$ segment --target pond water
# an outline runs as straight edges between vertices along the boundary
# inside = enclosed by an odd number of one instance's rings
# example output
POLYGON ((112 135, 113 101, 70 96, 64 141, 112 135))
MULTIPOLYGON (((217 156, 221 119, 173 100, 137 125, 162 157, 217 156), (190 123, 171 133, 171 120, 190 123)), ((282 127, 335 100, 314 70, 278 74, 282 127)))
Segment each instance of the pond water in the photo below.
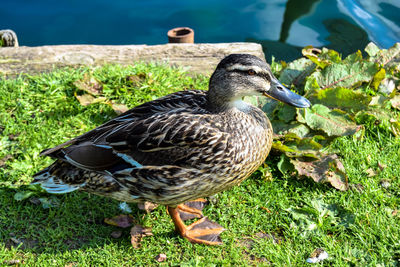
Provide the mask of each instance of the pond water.
POLYGON ((303 46, 312 45, 317 47, 326 46, 337 50, 346 55, 359 49, 363 49, 369 41, 373 41, 382 48, 388 48, 400 39, 400 0, 280 0, 226 1, 204 0, 200 1, 190 0, 181 1, 175 0, 168 1, 152 0, 143 1, 133 0, 89 0, 83 1, 79 0, 3 0, 0 6, 0 28, 4 29, 11 28, 17 33, 20 45, 32 46, 62 44, 161 44, 167 42, 166 34, 169 29, 180 26, 192 27, 195 31, 195 42, 226 42, 249 41, 262 43, 268 60, 274 55, 278 59, 289 60, 299 57, 303 46))

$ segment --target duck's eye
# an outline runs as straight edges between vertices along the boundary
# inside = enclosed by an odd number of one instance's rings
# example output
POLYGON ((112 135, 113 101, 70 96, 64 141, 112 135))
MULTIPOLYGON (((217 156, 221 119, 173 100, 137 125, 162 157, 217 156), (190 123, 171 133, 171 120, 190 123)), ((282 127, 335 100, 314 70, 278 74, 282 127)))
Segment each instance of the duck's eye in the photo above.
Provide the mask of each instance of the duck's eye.
POLYGON ((249 75, 255 75, 256 73, 253 69, 249 69, 248 72, 249 75))

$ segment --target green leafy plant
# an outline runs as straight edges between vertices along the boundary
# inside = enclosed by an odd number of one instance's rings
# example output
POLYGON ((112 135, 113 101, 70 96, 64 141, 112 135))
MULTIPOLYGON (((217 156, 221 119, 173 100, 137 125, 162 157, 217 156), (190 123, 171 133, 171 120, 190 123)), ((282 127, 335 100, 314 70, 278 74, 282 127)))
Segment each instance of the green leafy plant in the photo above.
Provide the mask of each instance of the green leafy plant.
POLYGON ((400 43, 395 44, 392 48, 380 50, 371 42, 365 49, 366 58, 359 50, 343 59, 338 52, 324 48, 322 50, 311 47, 303 48, 304 57, 289 63, 272 61, 271 67, 279 79, 290 88, 304 95, 313 103, 312 107, 305 109, 295 109, 269 100, 254 98, 247 98, 251 102, 259 106, 266 112, 271 120, 275 133, 275 141, 273 148, 276 152, 282 154, 278 167, 283 174, 303 176, 311 178, 317 182, 326 182, 340 190, 348 190, 347 176, 339 157, 335 154, 331 154, 329 145, 336 138, 342 136, 354 136, 358 138, 362 138, 365 127, 372 129, 379 128, 396 136, 400 136, 400 119, 398 110, 400 109, 400 68, 398 63, 400 59, 400 43))

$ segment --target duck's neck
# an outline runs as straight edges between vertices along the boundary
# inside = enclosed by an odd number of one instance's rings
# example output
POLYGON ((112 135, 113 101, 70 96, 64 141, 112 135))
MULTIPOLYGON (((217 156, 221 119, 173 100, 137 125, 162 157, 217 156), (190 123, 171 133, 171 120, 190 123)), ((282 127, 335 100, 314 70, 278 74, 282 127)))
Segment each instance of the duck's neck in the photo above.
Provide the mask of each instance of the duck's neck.
MULTIPOLYGON (((229 94, 223 94, 219 93, 223 90, 216 90, 211 85, 207 93, 207 109, 212 112, 216 112, 216 113, 228 111, 234 109, 236 109, 245 112, 250 109, 250 105, 243 101, 242 96, 233 96, 228 93, 229 94)), ((225 90, 225 92, 232 92, 229 90, 225 90)))

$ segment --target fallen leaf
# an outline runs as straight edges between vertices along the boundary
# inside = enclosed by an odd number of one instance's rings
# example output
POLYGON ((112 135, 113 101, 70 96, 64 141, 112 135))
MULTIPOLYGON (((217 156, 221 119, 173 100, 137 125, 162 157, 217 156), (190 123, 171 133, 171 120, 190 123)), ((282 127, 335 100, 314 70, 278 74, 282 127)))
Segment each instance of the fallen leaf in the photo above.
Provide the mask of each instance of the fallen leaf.
POLYGON ((33 197, 29 199, 29 203, 30 202, 35 205, 40 205, 41 204, 41 200, 40 202, 39 198, 35 197, 33 197))
POLYGON ((371 168, 367 168, 369 169, 365 170, 365 173, 367 173, 368 177, 372 177, 377 175, 377 172, 371 168))
POLYGON ((14 244, 18 246, 18 245, 22 245, 24 243, 22 241, 14 237, 10 237, 10 239, 14 244))
POLYGON ((5 260, 4 259, 3 264, 10 265, 17 265, 18 263, 18 265, 22 262, 19 260, 14 259, 12 260, 5 260))
POLYGON ((312 178, 315 182, 322 183, 329 183, 335 188, 339 190, 344 191, 348 189, 348 181, 346 173, 343 165, 336 154, 332 154, 321 157, 321 159, 309 162, 307 161, 302 161, 298 159, 290 159, 290 161, 294 166, 300 176, 304 176, 312 178))
POLYGON ((329 256, 327 252, 321 248, 317 248, 311 253, 309 258, 305 261, 308 263, 317 263, 322 261, 328 258, 328 256, 329 256))
POLYGON ((268 208, 264 207, 262 207, 260 208, 267 211, 267 213, 271 213, 271 212, 268 208))
POLYGON ((150 202, 145 201, 147 202, 142 203, 138 203, 138 207, 141 211, 142 210, 146 211, 146 213, 150 213, 152 211, 159 206, 157 205, 159 204, 155 204, 150 202))
POLYGON ((58 207, 60 204, 60 202, 58 198, 54 196, 49 196, 51 197, 45 197, 39 198, 39 200, 41 203, 43 208, 45 209, 58 207))
POLYGON ((386 179, 382 179, 380 182, 380 185, 384 188, 386 189, 390 187, 391 185, 390 180, 386 179))
POLYGON ((121 237, 122 233, 121 231, 114 231, 110 234, 111 236, 111 237, 116 239, 121 237))
POLYGON ((158 254, 155 258, 156 261, 161 262, 165 261, 167 258, 168 257, 164 254, 160 253, 161 254, 158 254))
POLYGON ((21 201, 30 197, 36 193, 32 191, 21 191, 16 193, 15 192, 14 199, 17 201, 21 201))
POLYGON ((392 107, 397 109, 400 110, 400 95, 396 95, 390 100, 391 104, 392 107))
POLYGON ((122 212, 127 213, 132 213, 132 211, 128 204, 126 202, 122 202, 119 204, 119 208, 122 212))
POLYGON ((386 167, 387 169, 387 165, 380 162, 378 162, 378 166, 381 171, 383 171, 386 167))
POLYGON ((141 239, 146 236, 152 236, 151 228, 144 228, 140 225, 134 225, 136 226, 132 227, 130 232, 131 236, 131 243, 134 248, 139 248, 140 246, 141 239))
POLYGON ((387 96, 391 95, 395 89, 396 88, 396 84, 394 79, 384 79, 380 84, 378 90, 381 93, 387 96))
POLYGON ((372 98, 369 104, 371 106, 383 106, 385 102, 386 101, 390 98, 380 95, 378 95, 373 97, 372 98))
POLYGON ((110 225, 116 226, 118 227, 125 228, 129 227, 133 224, 134 220, 133 216, 131 215, 119 215, 111 218, 106 218, 105 217, 104 222, 110 225))
POLYGON ((6 166, 5 165, 5 164, 9 159, 13 158, 11 154, 8 154, 6 155, 2 158, 0 160, 0 167, 6 166))
POLYGON ((106 98, 104 97, 97 97, 97 98, 89 94, 86 94, 82 95, 75 95, 75 96, 79 102, 82 106, 87 106, 91 104, 98 103, 106 101, 106 98))
POLYGON ((127 76, 126 79, 127 81, 131 82, 135 85, 137 85, 141 83, 146 77, 146 74, 144 73, 137 73, 139 74, 131 75, 127 76))
POLYGON ((76 89, 82 90, 92 95, 97 95, 101 94, 103 87, 103 86, 100 81, 98 81, 95 77, 85 74, 82 80, 78 80, 72 83, 78 88, 76 89))
POLYGON ((362 193, 364 190, 364 186, 361 184, 351 184, 350 187, 351 189, 360 193, 362 193))
POLYGON ((116 103, 113 101, 112 101, 109 103, 112 108, 116 113, 118 115, 119 115, 129 110, 129 109, 126 105, 122 104, 116 103))

